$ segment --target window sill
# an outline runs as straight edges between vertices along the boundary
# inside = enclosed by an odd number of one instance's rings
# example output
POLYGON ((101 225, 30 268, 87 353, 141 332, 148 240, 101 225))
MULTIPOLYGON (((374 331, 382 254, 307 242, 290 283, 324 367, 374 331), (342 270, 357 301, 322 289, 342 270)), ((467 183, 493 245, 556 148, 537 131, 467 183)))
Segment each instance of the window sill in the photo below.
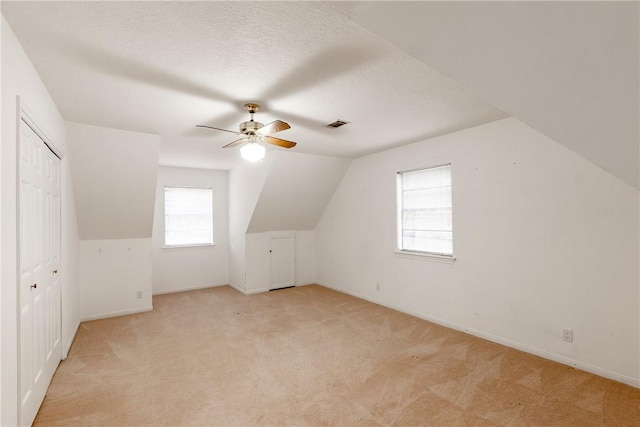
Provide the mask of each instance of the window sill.
POLYGON ((404 258, 435 262, 451 264, 455 263, 456 258, 452 256, 433 254, 432 253, 414 252, 408 251, 396 250, 395 253, 399 256, 404 258))
POLYGON ((180 245, 162 246, 163 251, 164 250, 173 250, 188 249, 209 248, 216 246, 215 243, 211 243, 213 244, 204 244, 184 245, 180 245))

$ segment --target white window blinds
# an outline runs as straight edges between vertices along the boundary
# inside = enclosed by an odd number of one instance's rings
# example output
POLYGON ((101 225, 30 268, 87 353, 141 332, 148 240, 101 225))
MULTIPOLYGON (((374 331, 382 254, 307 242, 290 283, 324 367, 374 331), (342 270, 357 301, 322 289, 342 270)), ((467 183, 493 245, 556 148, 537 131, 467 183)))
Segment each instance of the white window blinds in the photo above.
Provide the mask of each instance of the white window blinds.
POLYGON ((453 250, 451 165, 446 165, 427 169, 398 173, 398 185, 399 189, 398 200, 398 250, 421 252, 443 255, 453 255, 453 250))
POLYGON ((165 187, 164 195, 165 215, 165 246, 180 246, 213 245, 213 215, 212 188, 165 187))

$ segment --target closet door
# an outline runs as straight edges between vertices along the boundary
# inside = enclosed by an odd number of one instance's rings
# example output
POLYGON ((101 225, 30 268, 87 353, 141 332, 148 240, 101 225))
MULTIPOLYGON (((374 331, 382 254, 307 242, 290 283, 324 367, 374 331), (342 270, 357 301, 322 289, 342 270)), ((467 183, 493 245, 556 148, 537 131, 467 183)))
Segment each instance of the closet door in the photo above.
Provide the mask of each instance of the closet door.
POLYGON ((20 425, 29 425, 33 422, 57 366, 61 359, 60 263, 60 159, 53 154, 42 140, 25 122, 20 121, 19 166, 19 249, 19 298, 20 320, 19 324, 20 412, 20 425))

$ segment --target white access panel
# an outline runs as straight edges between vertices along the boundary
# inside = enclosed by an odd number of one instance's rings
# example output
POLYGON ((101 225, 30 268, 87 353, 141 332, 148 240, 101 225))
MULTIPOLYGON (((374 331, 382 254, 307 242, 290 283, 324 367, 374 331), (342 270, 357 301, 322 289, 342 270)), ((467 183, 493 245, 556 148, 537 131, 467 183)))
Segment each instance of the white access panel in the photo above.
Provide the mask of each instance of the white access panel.
POLYGON ((295 285, 295 231, 283 231, 281 232, 271 232, 267 234, 269 249, 268 275, 269 279, 269 289, 275 289, 295 285))

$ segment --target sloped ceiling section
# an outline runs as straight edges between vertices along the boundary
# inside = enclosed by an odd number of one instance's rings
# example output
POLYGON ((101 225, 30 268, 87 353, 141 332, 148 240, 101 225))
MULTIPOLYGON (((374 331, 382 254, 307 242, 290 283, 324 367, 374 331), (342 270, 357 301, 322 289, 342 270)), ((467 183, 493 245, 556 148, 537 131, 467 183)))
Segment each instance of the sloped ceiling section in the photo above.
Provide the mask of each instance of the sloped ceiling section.
POLYGON ((506 114, 448 78, 353 22, 348 15, 357 2, 333 1, 61 1, 49 2, 1 1, 0 7, 66 120, 92 125, 162 135, 160 162, 163 166, 227 169, 236 168, 237 151, 220 148, 232 141, 227 133, 194 127, 200 124, 235 130, 240 122, 250 119, 242 107, 246 102, 256 102, 262 106, 255 119, 265 124, 280 118, 291 125, 284 138, 300 143, 294 151, 300 153, 353 158, 504 118, 506 114), (331 130, 323 125, 338 119, 350 122, 346 127, 331 130))
POLYGON ((639 78, 639 2, 361 2, 351 14, 354 21, 479 95, 487 101, 572 150, 636 188, 640 188, 639 167, 639 78))
POLYGON ((345 173, 350 163, 349 159, 289 152, 274 151, 268 154, 271 156, 268 173, 250 222, 247 232, 252 233, 281 230, 313 230, 322 215, 327 204, 345 173))
POLYGON ((270 153, 262 163, 253 164, 245 161, 241 165, 231 170, 229 178, 229 226, 230 238, 232 241, 232 249, 235 241, 244 242, 244 238, 252 218, 266 179, 272 157, 270 153))
POLYGON ((80 238, 84 240, 138 238, 151 238, 152 231, 160 141, 159 136, 87 125, 67 121, 67 137, 73 184, 76 197, 76 206, 80 238))

